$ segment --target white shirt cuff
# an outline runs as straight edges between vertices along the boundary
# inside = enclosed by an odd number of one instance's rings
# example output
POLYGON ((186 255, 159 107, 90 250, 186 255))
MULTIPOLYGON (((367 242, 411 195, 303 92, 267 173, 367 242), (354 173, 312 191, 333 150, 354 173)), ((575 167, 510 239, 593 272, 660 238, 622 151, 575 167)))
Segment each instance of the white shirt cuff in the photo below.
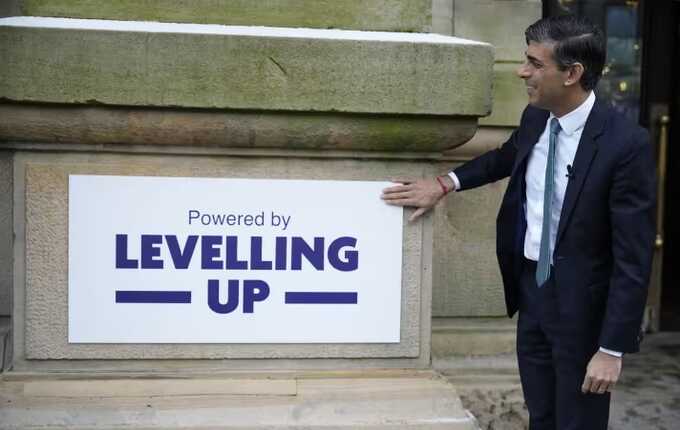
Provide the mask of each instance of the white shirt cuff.
POLYGON ((448 175, 452 180, 454 184, 454 188, 453 191, 457 191, 461 187, 460 182, 456 174, 452 171, 448 173, 448 175))
POLYGON ((599 351, 616 357, 621 358, 623 355, 623 353, 616 351, 611 350, 601 347, 600 346, 599 351))

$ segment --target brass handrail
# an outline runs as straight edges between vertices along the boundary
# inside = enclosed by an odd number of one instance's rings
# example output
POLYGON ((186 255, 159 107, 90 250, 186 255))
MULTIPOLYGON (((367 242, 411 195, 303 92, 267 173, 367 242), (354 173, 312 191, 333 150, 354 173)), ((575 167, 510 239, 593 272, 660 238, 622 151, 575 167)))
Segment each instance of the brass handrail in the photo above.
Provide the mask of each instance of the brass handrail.
POLYGON ((664 231, 663 227, 664 213, 664 201, 665 189, 666 173, 668 138, 668 124, 670 123, 670 119, 668 115, 663 115, 660 119, 659 148, 658 160, 657 197, 657 231, 655 243, 656 249, 662 249, 664 241, 664 231))

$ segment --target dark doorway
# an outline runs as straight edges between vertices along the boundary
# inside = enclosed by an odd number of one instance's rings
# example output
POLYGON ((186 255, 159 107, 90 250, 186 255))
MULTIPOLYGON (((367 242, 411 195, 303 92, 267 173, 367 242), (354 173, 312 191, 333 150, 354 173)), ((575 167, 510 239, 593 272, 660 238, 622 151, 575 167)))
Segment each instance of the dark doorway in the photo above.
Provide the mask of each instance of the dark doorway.
MULTIPOLYGON (((657 322, 655 328, 665 331, 680 331, 680 287, 678 280, 680 273, 680 204, 679 194, 680 190, 680 148, 677 143, 680 136, 680 84, 678 80, 680 65, 680 0, 656 0, 644 2, 644 26, 647 30, 644 35, 643 42, 645 49, 643 61, 641 109, 641 124, 649 129, 658 154, 661 149, 661 143, 664 139, 660 120, 665 115, 670 118, 665 137, 667 142, 667 157, 665 165, 665 177, 659 178, 664 187, 663 196, 659 198, 661 204, 657 242, 661 239, 662 245, 657 251, 661 256, 661 263, 658 278, 659 290, 656 298, 650 295, 650 300, 657 308, 657 322)), ((658 170, 663 174, 663 168, 658 170)))
POLYGON ((604 29, 607 39, 608 57, 603 76, 596 90, 597 97, 607 101, 616 109, 649 130, 652 143, 659 154, 660 143, 662 139, 661 120, 665 115, 671 119, 667 127, 667 144, 666 175, 662 182, 664 186, 662 202, 658 216, 660 228, 654 266, 646 312, 646 326, 648 330, 680 331, 680 77, 680 0, 543 0, 543 16, 570 14, 585 16, 604 29))
POLYGON ((664 240, 664 254, 662 282, 660 321, 660 329, 666 331, 680 331, 680 148, 679 144, 680 132, 680 1, 676 0, 670 2, 669 9, 658 13, 668 12, 666 19, 670 28, 669 34, 665 35, 669 45, 666 55, 672 56, 672 64, 670 68, 669 107, 670 118, 668 148, 667 176, 665 181, 664 240))

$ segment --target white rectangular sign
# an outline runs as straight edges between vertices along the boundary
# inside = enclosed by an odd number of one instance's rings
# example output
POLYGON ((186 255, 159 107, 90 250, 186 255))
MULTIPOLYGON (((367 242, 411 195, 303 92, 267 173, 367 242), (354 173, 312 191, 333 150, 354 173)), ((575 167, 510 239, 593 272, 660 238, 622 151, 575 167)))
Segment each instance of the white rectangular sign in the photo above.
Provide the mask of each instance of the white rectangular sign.
POLYGON ((402 238, 402 209, 385 205, 378 197, 386 182, 143 177, 75 175, 69 176, 69 343, 286 343, 399 342, 400 326, 402 238))

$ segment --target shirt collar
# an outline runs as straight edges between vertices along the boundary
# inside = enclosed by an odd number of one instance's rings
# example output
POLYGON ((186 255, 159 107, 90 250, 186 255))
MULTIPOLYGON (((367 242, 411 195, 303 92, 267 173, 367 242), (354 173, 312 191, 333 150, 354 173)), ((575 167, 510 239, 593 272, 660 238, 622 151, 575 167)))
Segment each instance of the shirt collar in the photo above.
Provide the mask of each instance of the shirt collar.
MULTIPOLYGON (((571 135, 578 130, 584 127, 587 119, 594 105, 596 97, 592 90, 584 102, 575 109, 558 119, 558 121, 561 127, 561 131, 567 135, 571 135)), ((551 112, 550 114, 548 122, 555 117, 551 112)))

